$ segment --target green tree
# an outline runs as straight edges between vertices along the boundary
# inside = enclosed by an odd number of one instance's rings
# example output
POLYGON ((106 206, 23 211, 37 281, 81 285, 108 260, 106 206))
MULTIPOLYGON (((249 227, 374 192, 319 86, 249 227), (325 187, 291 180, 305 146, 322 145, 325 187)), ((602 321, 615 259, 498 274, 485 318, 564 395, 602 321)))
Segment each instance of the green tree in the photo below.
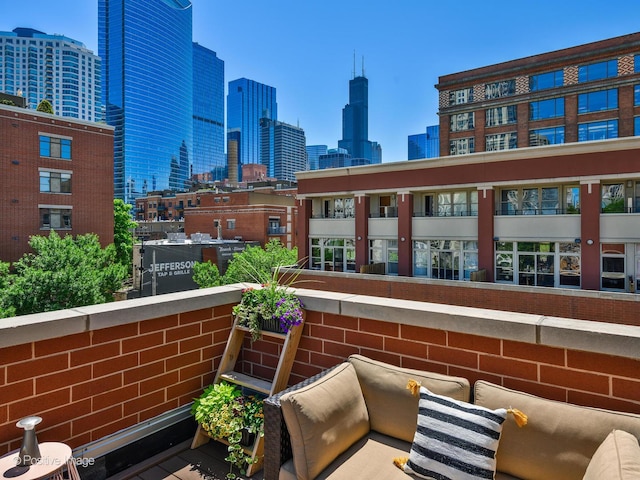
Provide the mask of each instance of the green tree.
POLYGON ((103 303, 113 301, 113 293, 122 286, 122 280, 127 276, 127 269, 116 260, 116 250, 114 244, 102 249, 96 234, 79 235, 74 238, 70 235, 61 238, 53 229, 48 236, 32 236, 29 244, 34 253, 25 254, 22 258, 13 264, 15 274, 11 275, 3 303, 5 309, 13 308, 16 315, 21 315, 103 303))
POLYGON ((131 217, 131 213, 132 205, 126 203, 120 199, 114 199, 114 243, 116 251, 116 258, 119 263, 127 267, 128 274, 132 274, 132 261, 133 239, 132 230, 138 225, 131 217))
POLYGON ((10 276, 9 271, 10 263, 0 262, 0 318, 10 317, 15 315, 15 310, 12 306, 7 304, 7 297, 6 293, 8 289, 10 282, 10 276))
POLYGON ((54 114, 54 110, 52 104, 46 99, 42 99, 38 105, 36 110, 39 112, 54 114))
POLYGON ((233 258, 229 263, 225 276, 220 276, 217 266, 209 262, 195 264, 193 278, 200 288, 204 288, 228 284, 245 282, 258 283, 266 283, 273 279, 273 267, 288 266, 296 264, 298 255, 297 248, 288 249, 278 240, 272 240, 265 245, 264 249, 259 246, 247 246, 243 252, 234 254, 233 258))

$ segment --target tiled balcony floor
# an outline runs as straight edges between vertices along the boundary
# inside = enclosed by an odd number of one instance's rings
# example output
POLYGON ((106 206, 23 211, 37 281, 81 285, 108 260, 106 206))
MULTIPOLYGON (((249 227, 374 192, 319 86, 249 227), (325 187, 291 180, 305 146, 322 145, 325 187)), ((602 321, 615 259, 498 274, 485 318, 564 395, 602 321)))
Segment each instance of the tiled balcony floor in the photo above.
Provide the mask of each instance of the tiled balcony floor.
MULTIPOLYGON (((224 461, 227 447, 219 442, 211 441, 193 450, 187 445, 183 445, 168 457, 161 455, 157 463, 150 460, 149 464, 135 466, 108 479, 110 480, 159 480, 163 479, 172 480, 225 480, 226 475, 229 471, 229 464, 224 461)), ((263 480, 263 473, 261 469, 250 477, 241 476, 235 471, 239 479, 263 480)))

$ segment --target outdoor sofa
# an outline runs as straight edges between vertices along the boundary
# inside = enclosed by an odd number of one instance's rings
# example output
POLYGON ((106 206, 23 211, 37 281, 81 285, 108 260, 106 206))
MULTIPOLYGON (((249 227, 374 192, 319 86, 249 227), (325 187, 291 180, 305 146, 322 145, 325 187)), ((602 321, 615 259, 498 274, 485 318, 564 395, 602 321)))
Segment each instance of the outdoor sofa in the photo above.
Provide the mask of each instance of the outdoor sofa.
MULTIPOLYGON (((416 434, 419 403, 435 398, 452 399, 465 408, 468 402, 489 409, 517 409, 528 416, 526 425, 520 427, 511 415, 506 415, 493 462, 497 462, 495 478, 499 480, 523 479, 528 480, 631 480, 640 478, 640 415, 580 406, 546 399, 483 381, 476 381, 472 391, 468 379, 397 367, 356 354, 344 362, 265 400, 265 447, 264 480, 356 479, 405 480, 418 477, 404 472, 393 460, 409 457, 416 434), (407 386, 410 379, 420 383, 420 397, 415 396, 407 386)), ((475 478, 457 474, 449 478, 475 478)))

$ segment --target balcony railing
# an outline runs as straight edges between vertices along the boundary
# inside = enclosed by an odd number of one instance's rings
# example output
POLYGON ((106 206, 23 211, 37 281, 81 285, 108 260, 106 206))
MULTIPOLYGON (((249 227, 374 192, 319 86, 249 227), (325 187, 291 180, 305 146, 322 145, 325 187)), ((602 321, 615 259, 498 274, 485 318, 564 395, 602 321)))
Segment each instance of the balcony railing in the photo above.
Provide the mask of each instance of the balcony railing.
POLYGON ((276 227, 268 227, 267 231, 267 235, 283 235, 287 233, 286 228, 285 226, 280 226, 276 227))
MULTIPOLYGON (((631 386, 637 384, 636 366, 640 360, 640 328, 637 316, 640 297, 602 292, 571 292, 571 299, 584 315, 592 307, 594 319, 610 311, 626 325, 556 317, 551 310, 535 314, 426 302, 443 300, 428 295, 429 286, 440 285, 448 291, 459 288, 456 298, 501 299, 513 294, 523 295, 527 305, 538 303, 536 289, 477 283, 458 285, 453 282, 413 279, 396 280, 376 275, 310 272, 320 284, 339 288, 340 282, 366 292, 386 292, 388 298, 328 291, 297 289, 307 311, 305 333, 288 383, 294 384, 344 360, 350 353, 359 353, 400 365, 489 380, 502 384, 515 384, 534 394, 581 399, 593 406, 640 412, 640 390, 631 386), (425 301, 405 300, 411 283, 425 301)), ((190 402, 212 381, 229 334, 232 321, 232 306, 239 302, 244 285, 230 285, 5 319, 0 324, 0 456, 20 446, 20 434, 14 423, 25 415, 37 414, 44 419, 38 431, 38 441, 61 441, 70 445, 76 452, 106 452, 110 446, 123 444, 122 436, 130 436, 177 413, 188 416, 190 402)), ((253 342, 237 366, 241 371, 266 378, 276 369, 278 340, 253 342)), ((560 292, 544 291, 543 295, 567 298, 560 292)))

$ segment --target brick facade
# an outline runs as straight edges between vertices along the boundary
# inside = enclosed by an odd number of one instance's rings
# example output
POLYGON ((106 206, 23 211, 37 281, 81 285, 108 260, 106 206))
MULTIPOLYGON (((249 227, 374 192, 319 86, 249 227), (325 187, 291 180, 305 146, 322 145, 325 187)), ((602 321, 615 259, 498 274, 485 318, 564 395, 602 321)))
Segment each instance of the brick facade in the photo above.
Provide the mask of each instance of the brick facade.
POLYGON ((0 152, 0 177, 2 181, 0 192, 0 201, 4 207, 0 211, 0 261, 11 262, 16 261, 29 250, 28 242, 31 235, 47 235, 50 229, 41 227, 39 206, 60 206, 71 210, 71 228, 56 230, 61 236, 94 233, 98 235, 103 246, 113 243, 114 216, 113 211, 114 184, 113 159, 113 127, 56 116, 19 108, 0 105, 0 136, 3 140, 0 152), (39 170, 71 173, 71 193, 40 193, 39 170), (66 160, 41 156, 39 135, 71 139, 71 160, 66 160))

